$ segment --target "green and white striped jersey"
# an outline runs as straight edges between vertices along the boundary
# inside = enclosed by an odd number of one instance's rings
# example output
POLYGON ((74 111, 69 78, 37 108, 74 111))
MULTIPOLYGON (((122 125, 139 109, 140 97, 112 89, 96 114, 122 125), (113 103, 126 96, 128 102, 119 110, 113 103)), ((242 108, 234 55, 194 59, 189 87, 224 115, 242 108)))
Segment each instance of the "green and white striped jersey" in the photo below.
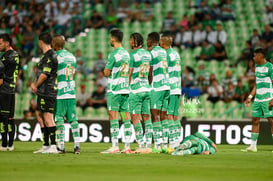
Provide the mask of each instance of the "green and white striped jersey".
POLYGON ((57 82, 58 80, 57 95, 57 99, 74 99, 76 98, 75 81, 75 73, 77 65, 76 59, 74 55, 66 50, 63 49, 56 52, 57 56, 58 64, 58 75, 57 82))
POLYGON ((168 74, 169 74, 170 94, 173 95, 180 95, 181 93, 181 59, 179 55, 173 48, 169 48, 166 52, 167 52, 168 74))
POLYGON ((150 87, 148 77, 150 68, 151 58, 151 53, 146 50, 142 48, 136 50, 130 54, 130 68, 133 68, 133 70, 131 82, 130 87, 133 94, 144 92, 148 92, 150 91, 150 87))
POLYGON ((154 46, 150 51, 150 52, 152 56, 152 61, 151 66, 153 66, 153 74, 152 89, 155 91, 159 91, 168 90, 170 89, 168 79, 168 70, 167 59, 167 55, 165 49, 164 49, 159 46, 154 46))
POLYGON ((108 92, 112 92, 114 94, 128 94, 130 93, 129 88, 129 77, 128 79, 129 68, 130 56, 128 52, 122 47, 119 47, 109 54, 106 66, 107 69, 112 70, 110 75, 108 79, 108 92))
POLYGON ((262 65, 258 65, 258 63, 255 68, 256 80, 256 93, 254 101, 259 102, 263 102, 271 100, 273 98, 272 94, 273 92, 272 88, 273 72, 273 66, 271 63, 267 62, 266 63, 262 65))

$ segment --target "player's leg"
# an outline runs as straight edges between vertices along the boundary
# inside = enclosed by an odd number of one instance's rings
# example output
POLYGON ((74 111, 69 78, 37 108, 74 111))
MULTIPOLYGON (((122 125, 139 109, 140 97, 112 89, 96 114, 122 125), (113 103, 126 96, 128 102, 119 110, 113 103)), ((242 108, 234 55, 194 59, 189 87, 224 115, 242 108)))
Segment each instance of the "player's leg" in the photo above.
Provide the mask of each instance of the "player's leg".
POLYGON ((119 127, 118 114, 119 108, 117 102, 119 99, 118 95, 114 95, 111 93, 107 93, 107 104, 109 116, 110 124, 110 131, 111 137, 112 147, 106 150, 101 152, 101 153, 105 154, 120 153, 118 142, 119 127))
POLYGON ((163 92, 163 103, 160 115, 160 117, 162 128, 162 151, 166 153, 168 152, 167 147, 168 149, 168 143, 169 131, 169 127, 167 113, 169 101, 170 93, 170 91, 168 90, 164 91, 163 92))
POLYGON ((143 122, 144 120, 145 131, 145 135, 146 149, 146 153, 152 153, 152 142, 153 128, 150 113, 151 94, 150 92, 146 92, 144 97, 143 100, 141 111, 142 117, 143 122))
POLYGON ((159 153, 161 152, 161 148, 160 145, 162 141, 161 139, 162 133, 162 128, 160 120, 160 114, 162 106, 163 98, 162 98, 163 96, 162 91, 152 91, 151 96, 151 116, 153 124, 153 129, 154 147, 153 152, 159 153))
POLYGON ((67 120, 70 124, 71 125, 71 129, 74 141, 74 153, 76 154, 80 154, 80 132, 79 125, 77 120, 76 105, 76 100, 74 99, 68 99, 64 101, 66 101, 67 113, 67 120))
POLYGON ((2 143, 0 149, 0 151, 7 151, 8 141, 8 117, 2 113, 0 113, 0 131, 2 139, 2 143))
POLYGON ((173 155, 177 155, 181 156, 186 155, 192 155, 197 153, 198 149, 198 148, 199 147, 196 146, 183 150, 176 151, 171 154, 173 155))
POLYGON ((138 148, 132 153, 140 153, 140 149, 144 149, 144 148, 143 129, 140 120, 141 114, 140 116, 142 104, 142 97, 141 93, 137 93, 139 94, 130 94, 129 99, 130 111, 131 115, 131 119, 134 127, 136 139, 137 144, 138 142, 138 148))
POLYGON ((8 137, 9 135, 8 149, 9 151, 13 151, 14 150, 13 141, 14 143, 15 129, 14 115, 15 101, 15 96, 16 95, 12 94, 8 96, 10 96, 10 112, 8 120, 8 137))
POLYGON ((54 119, 56 126, 56 133, 57 147, 60 152, 61 153, 65 153, 65 149, 64 140, 65 133, 64 118, 66 114, 66 107, 63 100, 59 99, 60 100, 56 100, 54 108, 54 119))
POLYGON ((129 95, 127 94, 123 94, 118 97, 120 97, 119 106, 119 111, 124 113, 124 118, 123 122, 124 126, 124 130, 125 144, 124 149, 120 152, 125 153, 131 153, 130 145, 130 141, 132 134, 131 122, 130 118, 129 109, 129 95))
POLYGON ((174 102, 174 95, 170 95, 169 103, 168 106, 167 115, 169 127, 169 140, 170 148, 173 149, 175 148, 175 144, 176 128, 174 122, 174 117, 173 117, 175 105, 174 102))
POLYGON ((175 128, 175 147, 179 146, 181 141, 181 122, 178 116, 179 116, 179 110, 181 98, 181 95, 175 95, 174 98, 175 96, 174 106, 175 104, 174 110, 173 117, 175 128))

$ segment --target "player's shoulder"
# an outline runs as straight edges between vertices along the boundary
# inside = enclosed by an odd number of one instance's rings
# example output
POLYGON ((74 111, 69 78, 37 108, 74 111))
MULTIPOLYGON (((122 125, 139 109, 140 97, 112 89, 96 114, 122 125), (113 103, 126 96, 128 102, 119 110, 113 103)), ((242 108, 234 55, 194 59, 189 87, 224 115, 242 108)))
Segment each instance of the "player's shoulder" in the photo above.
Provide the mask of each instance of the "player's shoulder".
POLYGON ((16 53, 18 52, 14 50, 10 50, 6 52, 5 52, 3 56, 4 56, 6 60, 16 58, 14 57, 19 57, 18 53, 16 53))

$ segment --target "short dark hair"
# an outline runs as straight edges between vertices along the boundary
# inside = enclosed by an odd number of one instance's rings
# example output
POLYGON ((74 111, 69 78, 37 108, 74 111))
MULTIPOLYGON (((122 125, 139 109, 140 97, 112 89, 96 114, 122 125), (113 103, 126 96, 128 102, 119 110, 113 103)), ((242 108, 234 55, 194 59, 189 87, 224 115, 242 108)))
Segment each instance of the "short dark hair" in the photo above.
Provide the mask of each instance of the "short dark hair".
POLYGON ((12 39, 10 35, 6 33, 2 34, 0 34, 0 39, 2 39, 6 42, 9 42, 10 46, 12 46, 12 39))
POLYGON ((140 47, 139 46, 143 47, 144 40, 142 35, 139 33, 134 33, 130 35, 130 38, 133 38, 134 42, 136 45, 136 47, 140 47))
POLYGON ((265 57, 266 55, 266 53, 264 49, 260 47, 259 47, 255 49, 254 52, 254 53, 258 54, 256 53, 260 53, 264 55, 265 57))
POLYGON ((50 45, 51 45, 52 41, 52 38, 49 32, 43 32, 45 33, 41 33, 38 38, 40 40, 44 42, 45 44, 50 45))
POLYGON ((159 43, 160 38, 160 34, 157 32, 152 32, 148 34, 148 38, 150 39, 155 43, 159 43))
POLYGON ((122 31, 118 29, 115 29, 110 32, 111 36, 115 37, 117 40, 117 41, 122 42, 123 38, 123 32, 122 31))

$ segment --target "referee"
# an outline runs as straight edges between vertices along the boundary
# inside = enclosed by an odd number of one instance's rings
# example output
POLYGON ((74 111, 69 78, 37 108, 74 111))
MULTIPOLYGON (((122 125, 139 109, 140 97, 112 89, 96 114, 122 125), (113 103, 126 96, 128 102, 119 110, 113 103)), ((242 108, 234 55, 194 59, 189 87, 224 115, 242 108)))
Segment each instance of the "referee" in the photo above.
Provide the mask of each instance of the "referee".
POLYGON ((14 149, 13 143, 14 139, 15 131, 15 125, 13 117, 14 117, 15 97, 15 90, 17 75, 18 75, 19 57, 16 51, 12 47, 12 41, 11 37, 7 34, 0 34, 0 51, 5 53, 0 57, 0 93, 0 130, 2 138, 2 144, 0 148, 1 151, 13 151, 14 149))
POLYGON ((42 134, 43 132, 44 143, 43 147, 33 153, 58 153, 56 145, 56 127, 55 123, 53 119, 53 114, 54 106, 57 94, 57 70, 58 66, 57 55, 53 50, 51 46, 52 38, 50 34, 46 32, 47 33, 41 33, 38 38, 38 44, 43 53, 44 54, 39 63, 35 82, 31 86, 33 93, 38 95, 37 100, 38 122, 40 123, 42 134), (51 147, 49 144, 49 137, 51 141, 51 147))

